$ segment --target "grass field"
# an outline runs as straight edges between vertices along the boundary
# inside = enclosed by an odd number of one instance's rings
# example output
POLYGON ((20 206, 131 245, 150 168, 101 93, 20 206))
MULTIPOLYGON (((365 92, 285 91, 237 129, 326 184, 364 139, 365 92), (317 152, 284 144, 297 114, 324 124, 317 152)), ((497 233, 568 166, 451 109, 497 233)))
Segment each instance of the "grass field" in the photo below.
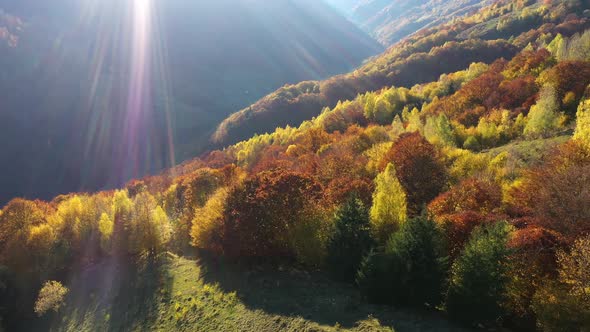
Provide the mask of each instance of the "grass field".
POLYGON ((506 145, 491 149, 482 152, 494 157, 502 153, 507 153, 512 156, 513 159, 518 161, 520 167, 529 167, 534 166, 540 162, 544 157, 560 144, 564 144, 571 139, 571 135, 562 135, 543 139, 530 140, 514 141, 506 145))
POLYGON ((211 259, 189 259, 167 254, 156 263, 146 264, 140 267, 122 269, 123 264, 105 263, 86 269, 69 283, 70 293, 65 307, 51 319, 51 331, 291 331, 463 331, 436 313, 403 311, 387 307, 374 306, 364 303, 353 286, 333 282, 322 275, 289 269, 262 269, 251 270, 211 259))

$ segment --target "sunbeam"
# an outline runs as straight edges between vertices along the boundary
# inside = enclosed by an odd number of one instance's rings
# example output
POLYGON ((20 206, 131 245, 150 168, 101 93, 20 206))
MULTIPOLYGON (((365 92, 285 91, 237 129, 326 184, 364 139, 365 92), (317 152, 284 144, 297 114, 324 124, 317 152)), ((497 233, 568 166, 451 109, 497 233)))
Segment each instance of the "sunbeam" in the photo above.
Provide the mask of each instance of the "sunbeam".
MULTIPOLYGON (((151 57, 150 48, 151 14, 151 0, 132 0, 132 45, 129 62, 130 68, 130 77, 128 91, 126 113, 126 142, 129 143, 127 153, 127 157, 131 157, 134 163, 138 163, 138 142, 140 138, 140 131, 139 124, 147 119, 144 118, 149 115, 151 83, 150 72, 151 57)), ((135 165, 135 172, 139 165, 135 165)))

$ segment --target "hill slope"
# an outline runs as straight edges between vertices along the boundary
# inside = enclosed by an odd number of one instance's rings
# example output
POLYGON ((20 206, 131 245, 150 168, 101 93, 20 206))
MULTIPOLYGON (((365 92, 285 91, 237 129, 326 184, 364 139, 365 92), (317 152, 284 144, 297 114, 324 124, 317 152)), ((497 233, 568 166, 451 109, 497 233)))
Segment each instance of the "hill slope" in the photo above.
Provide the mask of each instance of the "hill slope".
POLYGON ((421 29, 435 26, 450 21, 455 18, 471 13, 494 2, 493 0, 422 0, 418 1, 404 0, 387 1, 374 0, 361 2, 353 11, 352 16, 355 21, 360 22, 361 27, 365 30, 371 32, 372 35, 384 45, 390 45, 421 29))
POLYGON ((509 59, 536 38, 535 29, 540 28, 549 32, 559 32, 570 35, 578 31, 588 24, 587 20, 564 22, 565 17, 554 17, 547 14, 538 14, 541 9, 541 3, 532 3, 521 6, 503 6, 501 1, 484 14, 475 14, 453 23, 444 24, 431 29, 427 29, 392 46, 382 54, 374 58, 355 71, 344 75, 339 75, 323 81, 303 82, 296 85, 288 85, 266 96, 254 104, 230 116, 221 123, 211 139, 219 146, 225 146, 248 138, 254 135, 273 131, 275 127, 297 126, 304 120, 319 115, 324 107, 334 107, 338 101, 352 100, 360 93, 377 90, 391 86, 407 87, 435 80, 441 75, 463 69, 473 62, 483 62, 490 63, 499 58, 509 59), (507 42, 511 38, 515 38, 515 42, 507 42))
POLYGON ((80 190, 92 190, 119 185, 131 178, 171 166, 177 161, 193 157, 207 145, 207 137, 213 127, 228 114, 244 107, 286 83, 321 78, 350 70, 366 58, 382 50, 380 45, 323 3, 309 0, 249 1, 244 0, 200 1, 174 0, 170 1, 60 0, 50 2, 2 0, 0 4, 1 47, 0 76, 1 123, 0 148, 13 160, 2 165, 0 172, 12 176, 0 178, 0 203, 13 196, 50 197, 58 193, 80 190))
POLYGON ((71 292, 60 316, 53 324, 51 331, 234 331, 393 331, 463 331, 433 314, 421 316, 402 311, 392 311, 385 308, 363 304, 353 287, 342 284, 334 284, 321 275, 294 270, 279 272, 252 270, 248 271, 228 264, 203 260, 193 260, 169 255, 160 260, 159 264, 141 267, 136 270, 125 268, 116 270, 122 275, 112 275, 112 266, 95 266, 78 275, 69 286, 71 292), (104 288, 110 280, 115 282, 104 288))
POLYGON ((354 22, 373 36, 384 45, 389 46, 409 35, 429 26, 435 26, 450 21, 455 18, 471 13, 494 2, 490 0, 453 0, 449 1, 433 0, 366 0, 334 1, 327 0, 331 5, 344 13, 354 22))

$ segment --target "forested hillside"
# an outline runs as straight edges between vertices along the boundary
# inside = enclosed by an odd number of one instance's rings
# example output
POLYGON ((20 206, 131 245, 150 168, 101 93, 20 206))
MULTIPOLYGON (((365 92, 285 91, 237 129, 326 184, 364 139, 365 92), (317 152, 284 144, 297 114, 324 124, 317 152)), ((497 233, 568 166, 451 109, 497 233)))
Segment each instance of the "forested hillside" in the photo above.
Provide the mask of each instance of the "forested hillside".
POLYGON ((353 69, 366 58, 382 51, 381 46, 322 2, 303 0, 252 1, 236 0, 207 1, 69 0, 42 1, 24 0, 0 0, 0 124, 0 147, 11 159, 0 166, 0 173, 12 175, 0 178, 0 202, 4 203, 13 196, 49 198, 63 192, 98 189, 122 185, 131 178, 153 173, 195 156, 206 148, 213 128, 228 115, 252 103, 286 83, 323 78, 353 69))
POLYGON ((118 190, 62 195, 50 201, 11 200, 0 212, 0 314, 9 330, 190 330, 451 331, 476 329, 526 331, 586 331, 590 329, 590 71, 590 1, 500 1, 460 20, 431 28, 401 42, 356 71, 321 82, 305 82, 279 90, 232 118, 220 140, 244 138, 254 122, 273 128, 153 176, 135 180, 118 190))
POLYGON ((448 0, 444 1, 438 0, 359 0, 352 5, 347 12, 350 18, 384 45, 388 46, 421 29, 436 26, 462 16, 475 12, 479 9, 493 3, 495 1, 487 0, 448 0))
MULTIPOLYGON (((339 100, 354 99, 357 94, 376 90, 393 85, 409 88, 416 84, 434 81, 442 74, 451 73, 466 67, 473 62, 481 62, 490 63, 499 58, 509 59, 544 33, 561 33, 568 37, 589 24, 586 19, 568 17, 568 12, 564 11, 555 13, 544 11, 541 3, 515 2, 503 6, 501 2, 486 10, 464 19, 425 30, 391 47, 383 54, 351 73, 333 77, 324 81, 305 82, 294 85, 287 85, 223 121, 211 139, 220 146, 225 146, 258 134, 272 131, 276 126, 298 125, 304 120, 319 114, 324 107, 334 107, 339 100)), ((583 16, 581 8, 577 15, 583 16)), ((564 6, 570 2, 556 4, 564 6)))

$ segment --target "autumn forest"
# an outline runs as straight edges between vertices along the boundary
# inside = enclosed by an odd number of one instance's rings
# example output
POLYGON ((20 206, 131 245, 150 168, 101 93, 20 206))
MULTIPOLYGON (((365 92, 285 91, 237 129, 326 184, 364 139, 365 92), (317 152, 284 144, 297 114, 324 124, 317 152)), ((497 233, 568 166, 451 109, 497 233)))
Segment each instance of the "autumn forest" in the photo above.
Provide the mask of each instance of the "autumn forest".
POLYGON ((46 329, 58 331, 91 330, 221 330, 408 331, 417 330, 588 331, 590 327, 590 3, 585 0, 500 0, 448 21, 419 30, 347 74, 285 86, 222 121, 212 136, 210 151, 158 174, 131 181, 117 190, 63 194, 47 201, 14 198, 0 210, 0 331, 46 329), (226 286, 222 279, 198 283, 201 290, 183 292, 180 287, 195 277, 188 259, 202 260, 204 274, 226 274, 225 265, 239 270, 237 280, 268 270, 262 280, 275 285, 273 274, 291 270, 302 275, 301 292, 318 280, 349 289, 356 302, 347 306, 364 314, 348 323, 345 318, 334 319, 290 307, 287 313, 270 311, 278 321, 262 323, 270 305, 253 304, 239 286, 226 286), (145 273, 155 278, 142 277, 140 302, 101 299, 101 288, 84 293, 78 285, 94 269, 117 276, 145 273), (392 311, 407 311, 443 321, 451 327, 404 327, 399 316, 388 320, 392 311), (153 309, 135 309, 153 294, 159 296, 153 309), (92 314, 71 311, 82 303, 96 312, 92 314), (132 318, 120 313, 132 309, 132 318), (174 280, 168 291, 165 280, 174 280))

